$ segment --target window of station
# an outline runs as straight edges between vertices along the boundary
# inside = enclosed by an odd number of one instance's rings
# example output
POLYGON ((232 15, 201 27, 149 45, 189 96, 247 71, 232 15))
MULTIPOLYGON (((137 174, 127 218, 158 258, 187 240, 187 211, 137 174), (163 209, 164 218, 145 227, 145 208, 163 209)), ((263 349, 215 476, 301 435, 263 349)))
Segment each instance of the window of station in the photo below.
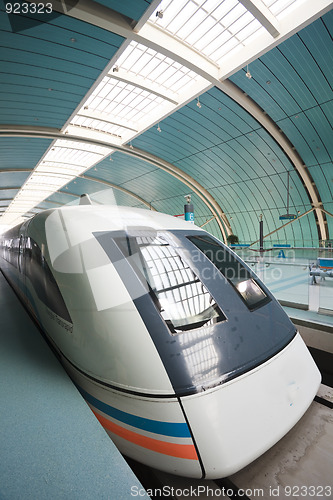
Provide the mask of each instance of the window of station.
POLYGON ((124 254, 131 262, 136 271, 147 283, 156 306, 172 334, 176 334, 186 331, 209 326, 215 323, 226 320, 226 318, 207 289, 173 246, 162 236, 141 236, 121 238, 116 238, 115 241, 124 254))
POLYGON ((271 300, 262 289, 252 275, 243 265, 228 249, 224 247, 217 241, 207 235, 201 235, 199 236, 188 236, 189 240, 209 259, 233 286, 247 306, 251 310, 257 309, 271 300))

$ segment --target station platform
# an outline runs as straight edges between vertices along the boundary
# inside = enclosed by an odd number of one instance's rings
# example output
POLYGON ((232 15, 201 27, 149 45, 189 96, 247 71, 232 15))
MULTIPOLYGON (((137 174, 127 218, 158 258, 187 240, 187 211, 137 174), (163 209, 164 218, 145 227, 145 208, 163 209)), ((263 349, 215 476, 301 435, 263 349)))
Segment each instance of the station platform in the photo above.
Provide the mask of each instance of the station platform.
POLYGON ((53 500, 126 499, 131 498, 131 487, 140 492, 140 498, 148 498, 140 483, 95 417, 44 340, 39 331, 0 272, 0 445, 1 452, 0 471, 0 500, 53 500))
MULTIPOLYGON (((331 477, 333 450, 332 384, 325 381, 318 394, 319 399, 314 401, 306 414, 290 433, 259 459, 235 475, 217 482, 192 480, 145 469, 145 473, 138 473, 139 480, 129 467, 88 407, 62 367, 42 337, 39 331, 0 272, 0 395, 1 399, 0 422, 0 443, 1 451, 0 478, 0 500, 59 499, 73 500, 108 499, 128 499, 135 495, 141 498, 149 498, 144 489, 151 487, 152 481, 168 495, 177 489, 176 499, 188 498, 188 490, 204 500, 211 498, 242 498, 253 500, 259 496, 263 498, 277 497, 283 499, 303 492, 302 498, 312 498, 314 492, 330 499, 333 489, 331 477), (231 487, 233 495, 227 494, 231 487)), ((333 316, 325 317, 313 311, 283 307, 298 329, 308 345, 328 353, 331 372, 333 347, 333 316)))

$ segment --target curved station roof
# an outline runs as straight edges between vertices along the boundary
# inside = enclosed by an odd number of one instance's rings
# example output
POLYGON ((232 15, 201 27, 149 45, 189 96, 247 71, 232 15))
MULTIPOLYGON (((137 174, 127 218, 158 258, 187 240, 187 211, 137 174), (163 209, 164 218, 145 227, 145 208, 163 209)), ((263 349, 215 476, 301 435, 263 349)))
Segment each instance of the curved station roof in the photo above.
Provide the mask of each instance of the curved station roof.
POLYGON ((242 243, 252 244, 259 238, 259 219, 263 219, 266 241, 299 246, 314 246, 333 238, 333 6, 330 0, 136 0, 69 0, 46 2, 44 6, 26 2, 9 3, 0 0, 1 64, 0 69, 0 225, 11 226, 42 210, 78 202, 81 193, 88 193, 95 202, 134 206, 179 215, 189 193, 195 208, 195 222, 223 240, 233 232, 242 243))

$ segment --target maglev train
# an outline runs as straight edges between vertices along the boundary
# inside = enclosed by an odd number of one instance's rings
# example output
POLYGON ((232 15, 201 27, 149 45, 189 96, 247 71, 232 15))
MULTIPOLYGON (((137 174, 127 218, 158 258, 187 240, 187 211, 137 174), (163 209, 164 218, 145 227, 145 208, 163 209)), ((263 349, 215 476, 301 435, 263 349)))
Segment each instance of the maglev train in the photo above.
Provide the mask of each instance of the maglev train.
POLYGON ((320 383, 320 374, 300 335, 270 291, 238 256, 216 238, 195 225, 171 216, 143 209, 124 207, 83 205, 47 210, 1 235, 1 269, 57 352, 74 383, 122 454, 154 468, 182 476, 211 479, 229 476, 259 457, 286 434, 299 420, 312 402, 320 383))

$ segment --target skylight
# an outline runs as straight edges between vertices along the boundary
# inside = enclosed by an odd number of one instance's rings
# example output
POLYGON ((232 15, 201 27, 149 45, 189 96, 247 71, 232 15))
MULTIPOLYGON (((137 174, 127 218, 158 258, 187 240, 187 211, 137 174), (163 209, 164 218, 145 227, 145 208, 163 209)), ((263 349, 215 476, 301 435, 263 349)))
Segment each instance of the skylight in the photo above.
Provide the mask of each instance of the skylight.
POLYGON ((202 53, 215 63, 220 64, 222 57, 236 48, 240 48, 250 41, 254 34, 260 34, 264 29, 258 20, 237 0, 225 0, 221 2, 217 0, 162 0, 158 7, 157 11, 163 11, 163 16, 159 17, 155 11, 149 21, 202 53))
POLYGON ((30 176, 16 196, 6 211, 6 220, 10 223, 20 215, 30 211, 34 207, 54 193, 86 170, 94 165, 107 155, 111 153, 113 149, 60 139, 55 141, 48 151, 35 168, 30 176))
POLYGON ((307 16, 311 19, 313 4, 307 0, 213 0, 162 0, 147 22, 142 24, 139 33, 128 31, 128 38, 124 46, 114 58, 62 129, 65 138, 55 141, 33 171, 2 217, 2 223, 11 223, 21 215, 28 212, 52 194, 112 153, 114 147, 128 144, 144 131, 159 123, 166 117, 200 95, 213 85, 217 85, 229 76, 268 49, 272 40, 280 35, 280 23, 287 19, 289 23, 287 34, 297 29, 298 17, 307 16), (86 142, 74 141, 75 137, 87 140, 101 140, 106 146, 94 146, 86 142), (66 140, 66 134, 73 137, 66 140))
POLYGON ((190 69, 144 45, 132 41, 116 61, 107 75, 103 77, 100 83, 83 104, 78 112, 71 120, 66 130, 70 133, 87 137, 88 131, 94 131, 94 137, 111 143, 124 144, 129 142, 142 131, 162 119, 193 93, 193 87, 199 84, 204 89, 209 83, 190 69))

